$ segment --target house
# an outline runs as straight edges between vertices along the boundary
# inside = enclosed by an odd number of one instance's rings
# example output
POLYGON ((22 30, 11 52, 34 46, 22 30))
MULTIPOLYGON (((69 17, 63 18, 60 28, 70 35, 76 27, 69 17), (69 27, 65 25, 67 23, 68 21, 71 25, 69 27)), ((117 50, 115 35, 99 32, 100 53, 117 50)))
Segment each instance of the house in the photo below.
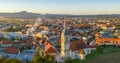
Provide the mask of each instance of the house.
POLYGON ((16 47, 6 47, 5 49, 4 47, 4 52, 10 54, 20 54, 20 50, 16 47))
POLYGON ((111 24, 107 25, 109 24, 103 24, 102 23, 101 28, 105 30, 110 30, 108 31, 115 29, 115 26, 111 24))
POLYGON ((43 50, 44 53, 55 56, 56 54, 56 50, 52 43, 45 39, 41 38, 36 38, 36 39, 43 50))
POLYGON ((86 54, 91 54, 92 49, 93 50, 96 50, 96 47, 92 45, 86 45, 84 41, 82 40, 75 40, 77 41, 72 41, 70 44, 70 53, 71 57, 70 55, 71 59, 77 59, 78 58, 82 60, 86 58, 84 57, 88 55, 86 54))
POLYGON ((13 45, 9 42, 11 41, 6 40, 2 40, 0 43, 2 47, 6 47, 11 46, 13 45))
POLYGON ((45 48, 44 52, 50 55, 51 55, 55 56, 56 54, 56 49, 52 46, 51 42, 47 42, 49 41, 45 42, 45 48))
POLYGON ((70 53, 71 57, 70 55, 71 59, 81 58, 80 57, 79 52, 82 51, 83 48, 85 48, 85 43, 79 40, 75 41, 72 41, 70 44, 70 53))
POLYGON ((95 41, 96 44, 101 45, 120 45, 120 38, 96 38, 95 41))
POLYGON ((25 40, 21 40, 15 41, 13 42, 13 46, 29 46, 33 45, 32 41, 34 40, 31 39, 27 39, 25 40))
POLYGON ((34 25, 30 24, 27 24, 24 26, 28 27, 32 27, 34 25))

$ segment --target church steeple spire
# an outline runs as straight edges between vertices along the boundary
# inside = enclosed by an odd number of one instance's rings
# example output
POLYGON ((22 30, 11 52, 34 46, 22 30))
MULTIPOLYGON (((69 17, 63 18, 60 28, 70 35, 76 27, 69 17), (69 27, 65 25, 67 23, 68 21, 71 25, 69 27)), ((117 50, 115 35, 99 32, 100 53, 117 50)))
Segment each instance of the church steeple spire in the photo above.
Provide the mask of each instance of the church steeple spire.
POLYGON ((63 28, 64 26, 64 28, 61 34, 61 58, 67 59, 65 58, 70 57, 70 40, 69 31, 66 27, 66 18, 64 18, 63 28))
POLYGON ((66 29, 66 16, 64 19, 64 29, 66 29))

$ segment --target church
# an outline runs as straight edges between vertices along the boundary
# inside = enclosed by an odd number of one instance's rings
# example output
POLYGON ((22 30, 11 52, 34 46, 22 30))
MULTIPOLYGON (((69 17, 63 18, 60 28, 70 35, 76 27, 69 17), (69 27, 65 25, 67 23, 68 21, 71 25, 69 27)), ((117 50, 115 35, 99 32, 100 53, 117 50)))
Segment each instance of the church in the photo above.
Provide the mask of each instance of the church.
POLYGON ((77 59, 84 60, 87 54, 91 54, 92 49, 93 50, 96 50, 96 47, 92 45, 86 45, 84 41, 82 40, 70 41, 70 35, 69 28, 67 28, 65 19, 64 22, 64 29, 62 30, 61 37, 61 57, 64 61, 66 58, 77 59))

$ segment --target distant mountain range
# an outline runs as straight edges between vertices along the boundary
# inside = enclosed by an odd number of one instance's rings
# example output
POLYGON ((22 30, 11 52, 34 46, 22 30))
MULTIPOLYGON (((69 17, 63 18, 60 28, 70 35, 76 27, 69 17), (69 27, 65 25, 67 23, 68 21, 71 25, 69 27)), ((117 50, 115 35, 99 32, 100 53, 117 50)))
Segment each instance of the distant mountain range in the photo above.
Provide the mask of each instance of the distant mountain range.
POLYGON ((0 13, 0 16, 7 17, 41 17, 42 15, 41 14, 26 12, 28 11, 20 11, 22 12, 10 13, 0 13))
POLYGON ((111 14, 97 15, 74 15, 60 14, 46 14, 44 15, 36 13, 33 13, 25 11, 20 11, 22 12, 10 13, 0 13, 0 16, 5 17, 13 18, 17 18, 19 17, 22 18, 22 17, 26 18, 24 17, 28 18, 32 18, 36 17, 34 18, 39 17, 44 17, 42 16, 49 18, 64 18, 65 16, 68 17, 91 17, 89 18, 94 17, 112 17, 110 18, 115 17, 116 17, 120 18, 120 14, 111 14))

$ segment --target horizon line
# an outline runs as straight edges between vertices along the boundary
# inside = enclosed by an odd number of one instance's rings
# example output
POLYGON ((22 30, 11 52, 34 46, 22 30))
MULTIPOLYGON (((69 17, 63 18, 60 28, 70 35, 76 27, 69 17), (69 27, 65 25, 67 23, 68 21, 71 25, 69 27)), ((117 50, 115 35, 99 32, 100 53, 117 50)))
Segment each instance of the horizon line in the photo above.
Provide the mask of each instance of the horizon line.
POLYGON ((80 15, 116 15, 120 14, 120 13, 104 13, 92 14, 75 14, 63 13, 43 13, 35 12, 31 12, 23 10, 23 11, 11 12, 1 12, 0 10, 0 13, 19 13, 24 11, 28 13, 33 13, 45 15, 47 14, 60 15, 77 15, 75 16, 80 15))

